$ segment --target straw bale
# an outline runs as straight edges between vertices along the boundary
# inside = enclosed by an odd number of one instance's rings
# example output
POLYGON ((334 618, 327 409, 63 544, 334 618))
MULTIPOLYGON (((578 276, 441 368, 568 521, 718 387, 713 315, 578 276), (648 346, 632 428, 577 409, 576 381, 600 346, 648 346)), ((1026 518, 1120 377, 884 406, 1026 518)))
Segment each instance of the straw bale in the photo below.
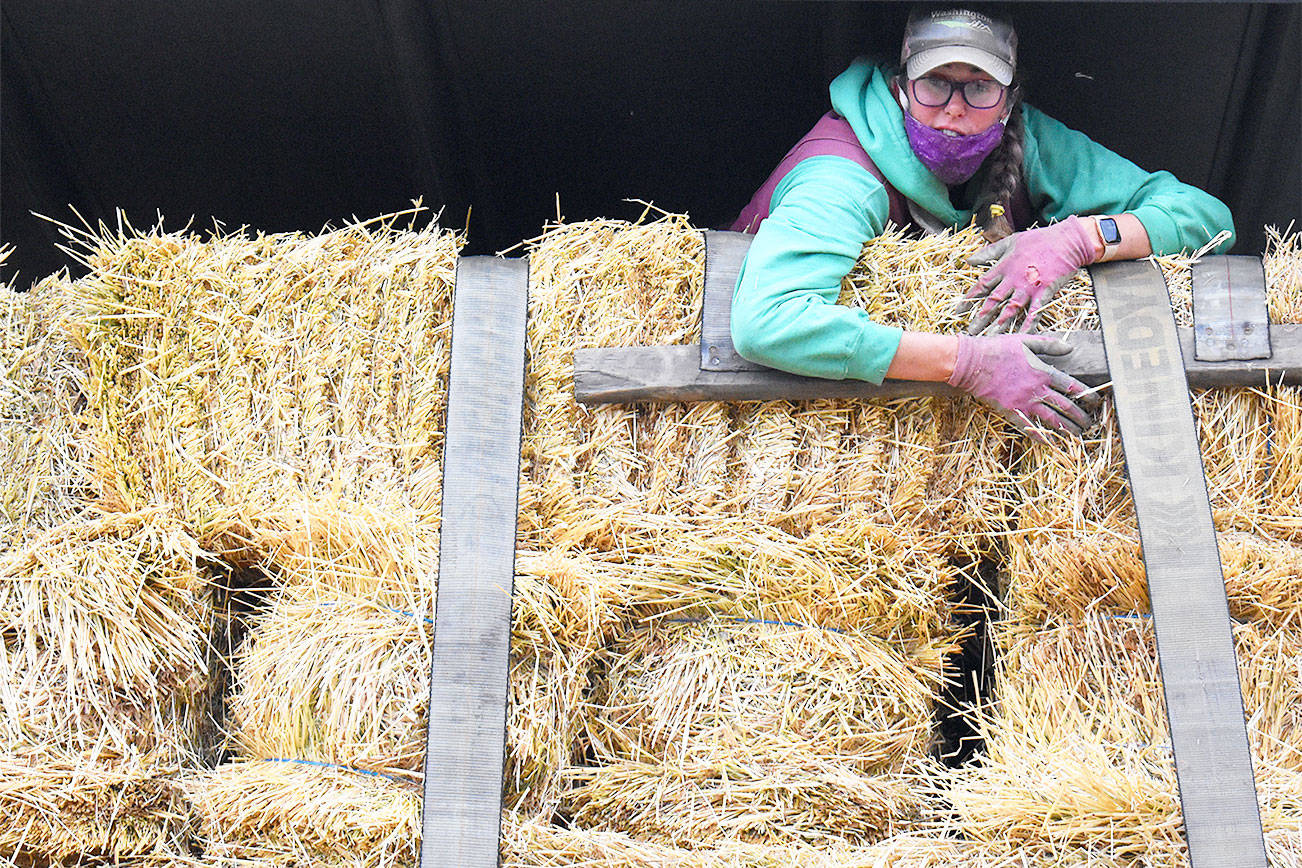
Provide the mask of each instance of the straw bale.
MULTIPOLYGON (((429 608, 406 612, 356 596, 282 592, 265 615, 259 617, 235 660, 236 687, 230 701, 235 749, 245 759, 310 760, 417 781, 423 768, 428 720, 430 656, 434 631, 429 608)), ((507 801, 540 810, 556 805, 558 794, 557 772, 576 759, 582 695, 587 688, 592 652, 553 653, 517 642, 510 655, 507 784, 507 801)))
MULTIPOLYGON (((920 400, 879 407, 861 402, 774 402, 748 405, 690 404, 584 407, 573 400, 572 353, 578 347, 690 343, 698 339, 703 262, 701 235, 680 215, 665 215, 650 222, 597 221, 551 227, 530 245, 531 278, 530 365, 521 493, 520 548, 525 552, 564 548, 617 557, 634 589, 666 581, 686 586, 745 568, 751 575, 741 584, 775 583, 756 575, 756 566, 770 563, 782 569, 810 567, 822 584, 844 584, 858 595, 861 576, 880 572, 872 556, 880 537, 900 538, 903 550, 930 547, 935 555, 979 548, 973 528, 1000 524, 1003 496, 971 512, 978 524, 954 522, 948 505, 977 495, 988 477, 978 466, 995 448, 971 449, 967 419, 920 400)), ((921 581, 906 572, 879 586, 872 613, 878 633, 932 636, 947 613, 950 579, 937 582, 925 570, 921 581)), ((834 602, 846 594, 834 591, 820 597, 834 602)), ((664 597, 654 586, 645 596, 664 597)))
POLYGON ((924 824, 935 812, 919 769, 863 777, 845 765, 811 759, 802 763, 761 763, 739 756, 730 760, 667 765, 630 761, 570 769, 568 775, 575 787, 565 792, 562 807, 577 827, 602 831, 621 831, 646 842, 699 847, 726 840, 766 843, 869 843, 924 824))
POLYGON ((433 629, 428 608, 416 612, 400 611, 356 597, 285 593, 278 596, 268 613, 259 620, 235 658, 234 669, 238 685, 229 702, 239 755, 246 757, 313 760, 406 778, 416 777, 423 765, 429 692, 428 675, 433 629))
MULTIPOLYGON (((1194 392, 1192 402, 1213 515, 1217 529, 1267 534, 1302 543, 1302 458, 1302 404, 1296 387, 1266 387, 1194 392)), ((1105 397, 1097 426, 1085 439, 1059 438, 1047 444, 1027 444, 1025 456, 1012 470, 1020 504, 1015 522, 1021 529, 1089 530, 1135 537, 1136 528, 1118 431, 1110 397, 1105 397)), ((1302 309, 1297 300, 1302 293, 1302 243, 1297 235, 1270 234, 1263 260, 1267 278, 1267 297, 1273 322, 1297 322, 1302 309)), ((1157 259, 1168 282, 1176 323, 1192 325, 1191 268, 1196 257, 1174 256, 1157 259)), ((1075 281, 1061 293, 1059 321, 1076 328, 1098 328, 1087 282, 1075 281)))
MULTIPOLYGON (((347 769, 418 782, 422 771, 427 727, 434 602, 425 574, 408 572, 434 553, 416 551, 430 542, 380 526, 373 536, 355 536, 354 516, 340 516, 340 521, 285 536, 286 544, 266 569, 276 586, 266 610, 254 616, 251 628, 233 663, 234 681, 230 701, 232 746, 240 759, 320 762, 347 769), (395 539, 404 545, 391 552, 384 546, 395 539)), ((521 558, 514 596, 513 634, 509 664, 506 799, 513 807, 549 814, 559 801, 560 770, 576 761, 583 748, 581 711, 598 649, 614 626, 613 601, 622 591, 589 562, 557 553, 521 558)))
MULTIPOLYGON (((1022 530, 1084 531, 1135 536, 1137 529, 1121 443, 1111 398, 1104 399, 1096 427, 1083 438, 1028 445, 1023 459, 1011 468, 1019 491, 1017 526, 1022 530)), ((1269 413, 1276 400, 1261 389, 1205 390, 1192 393, 1192 404, 1214 523, 1219 530, 1254 532, 1266 529, 1277 510, 1265 494, 1277 452, 1269 413)))
MULTIPOLYGON (((1259 491, 1263 506, 1261 513, 1256 518, 1257 523, 1266 533, 1302 544, 1302 387, 1276 387, 1264 391, 1263 402, 1269 436, 1266 453, 1268 458, 1264 483, 1259 491)), ((1302 287, 1297 294, 1302 297, 1302 287)))
POLYGON ((598 760, 626 759, 675 765, 731 762, 742 756, 750 763, 797 764, 818 761, 841 764, 862 773, 897 770, 927 754, 933 741, 932 714, 942 684, 947 645, 906 650, 871 637, 799 624, 714 619, 701 621, 661 620, 632 631, 615 646, 609 666, 609 689, 591 726, 598 760))
MULTIPOLYGON (((1009 619, 1033 625, 1052 620, 1078 620, 1093 612, 1108 614, 1148 613, 1150 609, 1146 574, 1137 537, 1072 531, 1039 531, 1013 538, 1007 560, 1009 619)), ((1298 629, 1302 624, 1302 546, 1257 535, 1231 532, 1216 535, 1231 613, 1238 620, 1298 629)))
POLYGON ((973 846, 947 837, 943 831, 904 833, 869 846, 786 844, 757 844, 741 842, 722 842, 710 849, 646 842, 621 832, 597 831, 559 827, 536 819, 525 819, 506 811, 502 820, 502 868, 560 868, 564 866, 584 866, 588 868, 815 868, 1029 868, 1040 863, 1025 862, 1018 856, 989 857, 973 846))
POLYGON ((69 296, 67 283, 56 276, 41 282, 25 293, 0 285, 0 552, 74 517, 91 497, 92 482, 89 459, 89 427, 79 414, 84 402, 85 362, 63 334, 59 324, 69 296))
POLYGON ((115 757, 102 750, 68 750, 50 743, 30 744, 0 750, 0 806, 6 818, 0 833, 0 857, 12 856, 24 865, 90 857, 111 858, 148 853, 183 846, 188 839, 188 803, 178 782, 179 768, 171 756, 135 752, 127 757, 115 757))
POLYGON ((319 501, 306 501, 292 505, 283 505, 273 513, 257 517, 257 531, 250 536, 251 548, 262 553, 255 571, 277 588, 298 594, 351 595, 394 608, 431 614, 437 585, 440 532, 417 512, 319 501))
POLYGON ((312 236, 167 233, 162 229, 66 230, 92 273, 73 284, 78 303, 72 329, 90 357, 89 399, 98 421, 97 460, 109 500, 125 508, 166 503, 194 528, 204 545, 237 557, 258 518, 287 501, 324 500, 437 514, 453 278, 461 238, 435 225, 401 230, 396 223, 407 211, 312 236))
POLYGON ((322 865, 356 868, 384 868, 413 865, 419 852, 422 795, 419 784, 338 768, 289 762, 251 761, 230 763, 186 781, 199 821, 205 864, 253 864, 260 867, 293 868, 322 865))
POLYGON ((1268 307, 1271 321, 1276 323, 1293 322, 1302 322, 1302 233, 1291 226, 1284 231, 1272 226, 1267 226, 1265 247, 1262 256, 1267 285, 1272 291, 1268 293, 1268 307))
POLYGON ((714 526, 712 534, 664 534, 660 548, 641 552, 616 568, 625 574, 629 615, 635 620, 659 616, 722 616, 803 623, 870 634, 895 641, 927 643, 950 638, 953 632, 948 620, 952 596, 966 569, 936 554, 931 540, 920 538, 904 528, 900 533, 868 524, 848 534, 844 528, 819 528, 802 539, 740 517, 714 526))
POLYGON ((174 777, 203 763, 210 753, 215 730, 210 711, 216 685, 209 642, 215 613, 212 592, 199 565, 197 546, 180 527, 156 514, 118 514, 61 525, 0 557, 0 809, 10 821, 0 826, 0 851, 25 853, 38 860, 88 852, 122 855, 151 851, 182 834, 186 811, 174 777))
MULTIPOLYGON (((1092 616, 1077 624, 1065 624, 1036 633, 1017 628, 1003 639, 1008 651, 1000 666, 998 701, 978 716, 987 752, 982 762, 953 773, 950 793, 962 831, 974 839, 1012 847, 1038 848, 1057 854, 1101 853, 1147 866, 1184 865, 1179 802, 1150 620, 1092 616)), ((1264 828, 1281 865, 1302 845, 1302 728, 1302 640, 1296 632, 1236 626, 1235 641, 1264 828)))
POLYGON ((601 561, 578 552, 552 552, 517 556, 508 680, 506 803, 523 814, 550 816, 558 809, 563 783, 562 770, 580 761, 589 743, 590 696, 604 664, 603 649, 620 628, 628 587, 620 573, 601 561))

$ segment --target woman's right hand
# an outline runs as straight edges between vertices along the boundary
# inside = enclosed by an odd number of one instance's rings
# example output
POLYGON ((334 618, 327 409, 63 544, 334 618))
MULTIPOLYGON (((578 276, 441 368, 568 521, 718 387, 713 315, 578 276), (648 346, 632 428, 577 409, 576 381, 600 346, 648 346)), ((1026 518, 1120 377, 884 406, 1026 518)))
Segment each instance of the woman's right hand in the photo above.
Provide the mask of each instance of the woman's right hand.
POLYGON ((1044 309, 1077 270, 1098 260, 1104 252, 1103 242, 1093 233, 1093 222, 1071 215, 1065 220, 1042 227, 1016 233, 984 247, 969 258, 969 264, 990 266, 965 296, 972 308, 978 306, 968 330, 969 334, 995 334, 1013 331, 1015 320, 1024 315, 1020 332, 1033 332, 1044 309))
POLYGON ((1043 361, 1040 356, 1064 356, 1072 350, 1064 341, 1052 337, 1014 334, 987 336, 960 336, 953 373, 946 382, 984 402, 1021 431, 1038 440, 1045 440, 1035 429, 1042 428, 1065 431, 1079 435, 1092 424, 1089 412, 1097 408, 1100 399, 1086 385, 1043 361))

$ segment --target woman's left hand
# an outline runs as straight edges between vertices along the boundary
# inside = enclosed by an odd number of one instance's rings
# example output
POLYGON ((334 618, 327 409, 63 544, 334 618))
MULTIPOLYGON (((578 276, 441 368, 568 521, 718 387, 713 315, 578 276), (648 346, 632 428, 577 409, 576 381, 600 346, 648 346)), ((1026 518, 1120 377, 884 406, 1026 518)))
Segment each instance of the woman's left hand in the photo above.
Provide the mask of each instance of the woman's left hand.
POLYGON ((968 258, 969 265, 991 265, 965 297, 969 302, 969 308, 980 305, 967 330, 971 334, 995 334, 1010 331, 1020 313, 1026 312, 1020 332, 1033 332, 1044 308, 1075 271, 1097 260, 1102 246, 1089 222, 1073 216, 1045 227, 1019 232, 984 247, 968 258))

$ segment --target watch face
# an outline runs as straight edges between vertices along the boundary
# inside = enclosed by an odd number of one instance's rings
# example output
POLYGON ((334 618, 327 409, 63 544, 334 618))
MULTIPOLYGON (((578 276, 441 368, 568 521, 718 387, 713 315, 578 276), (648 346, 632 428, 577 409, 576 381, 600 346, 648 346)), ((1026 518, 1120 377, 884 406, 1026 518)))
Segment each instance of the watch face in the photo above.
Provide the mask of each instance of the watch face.
POLYGON ((1105 244, 1110 245, 1116 244, 1120 242, 1120 234, 1115 220, 1111 218, 1100 218, 1098 222, 1105 244))

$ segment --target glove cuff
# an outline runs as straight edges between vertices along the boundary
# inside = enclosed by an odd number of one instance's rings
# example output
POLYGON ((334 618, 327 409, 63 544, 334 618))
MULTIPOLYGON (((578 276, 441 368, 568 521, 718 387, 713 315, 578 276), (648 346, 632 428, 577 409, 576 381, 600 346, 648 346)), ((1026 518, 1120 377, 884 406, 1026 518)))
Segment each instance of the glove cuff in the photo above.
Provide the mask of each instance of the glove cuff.
POLYGON ((959 335, 957 351, 953 371, 947 380, 947 384, 964 391, 971 391, 973 369, 976 365, 976 358, 978 354, 976 346, 978 339, 967 335, 959 335))
POLYGON ((1065 226, 1071 226, 1072 247, 1079 269, 1099 261, 1106 248, 1097 229, 1097 224, 1093 218, 1083 218, 1073 215, 1060 222, 1065 226))

